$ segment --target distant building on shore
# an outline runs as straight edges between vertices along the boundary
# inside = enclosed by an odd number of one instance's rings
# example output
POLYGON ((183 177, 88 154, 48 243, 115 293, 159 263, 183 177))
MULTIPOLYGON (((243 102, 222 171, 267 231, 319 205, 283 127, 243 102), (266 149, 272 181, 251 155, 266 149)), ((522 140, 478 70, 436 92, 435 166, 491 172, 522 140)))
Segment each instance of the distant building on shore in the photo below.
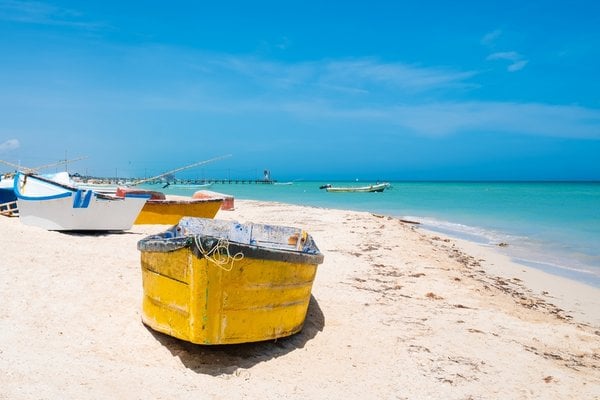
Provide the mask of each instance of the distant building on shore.
POLYGON ((263 180, 267 182, 270 182, 271 180, 271 176, 270 171, 265 169, 263 173, 264 175, 263 180))

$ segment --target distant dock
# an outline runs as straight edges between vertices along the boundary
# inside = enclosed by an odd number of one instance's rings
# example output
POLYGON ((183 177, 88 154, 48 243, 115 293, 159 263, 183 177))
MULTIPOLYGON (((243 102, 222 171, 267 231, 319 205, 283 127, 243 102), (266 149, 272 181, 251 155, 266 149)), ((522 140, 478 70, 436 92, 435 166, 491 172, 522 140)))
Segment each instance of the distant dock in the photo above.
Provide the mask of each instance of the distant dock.
MULTIPOLYGON (((187 185, 208 185, 217 183, 222 184, 273 184, 278 182, 275 180, 253 179, 176 179, 174 180, 169 180, 168 184, 187 185)), ((137 179, 121 178, 109 178, 89 177, 86 176, 78 178, 85 182, 89 181, 100 184, 126 184, 142 180, 142 178, 137 179)), ((153 185, 165 185, 167 181, 158 179, 156 180, 151 180, 144 182, 144 184, 153 185)))
MULTIPOLYGON (((208 179, 194 180, 192 179, 188 180, 184 180, 176 179, 178 180, 169 181, 170 184, 187 185, 202 185, 219 183, 220 184, 273 184, 278 181, 272 180, 263 180, 241 179, 208 179)), ((152 184, 165 184, 164 181, 157 180, 146 182, 152 184)))
MULTIPOLYGON (((132 184, 139 183, 161 185, 169 184, 182 185, 198 185, 225 184, 274 184, 278 181, 271 179, 271 175, 269 170, 264 170, 262 179, 257 179, 225 178, 219 179, 213 178, 191 179, 176 179, 172 173, 173 171, 167 174, 162 174, 157 176, 140 178, 122 178, 115 175, 114 177, 96 177, 85 175, 75 174, 72 176, 84 182, 88 182, 100 184, 132 184)), ((180 170, 188 167, 178 169, 180 170)))

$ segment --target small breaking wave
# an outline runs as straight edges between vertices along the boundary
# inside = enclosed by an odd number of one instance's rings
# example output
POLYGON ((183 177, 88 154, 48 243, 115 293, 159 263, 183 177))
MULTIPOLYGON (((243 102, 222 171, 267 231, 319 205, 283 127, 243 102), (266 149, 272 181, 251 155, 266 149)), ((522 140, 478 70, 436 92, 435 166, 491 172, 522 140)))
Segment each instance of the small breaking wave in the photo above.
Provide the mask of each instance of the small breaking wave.
POLYGON ((524 237, 519 236, 497 231, 454 222, 444 221, 429 217, 408 216, 404 217, 409 220, 413 220, 418 222, 426 229, 434 231, 481 244, 490 245, 494 245, 502 243, 509 243, 524 239, 524 237))
POLYGON ((600 287, 600 269, 595 265, 600 265, 600 257, 583 254, 562 243, 553 243, 525 236, 517 235, 484 228, 427 217, 409 216, 403 216, 402 218, 419 222, 424 229, 482 245, 493 247, 512 258, 515 262, 553 274, 561 276, 595 286, 600 287), (502 244, 506 246, 497 247, 502 244))

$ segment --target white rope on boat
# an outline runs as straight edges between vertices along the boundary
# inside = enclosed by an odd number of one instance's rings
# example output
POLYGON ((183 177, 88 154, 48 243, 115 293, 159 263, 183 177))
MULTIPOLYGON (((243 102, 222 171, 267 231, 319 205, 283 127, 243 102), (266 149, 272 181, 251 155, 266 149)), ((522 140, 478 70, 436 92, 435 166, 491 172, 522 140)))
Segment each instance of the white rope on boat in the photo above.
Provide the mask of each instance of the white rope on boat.
POLYGON ((196 246, 205 259, 213 263, 223 270, 228 272, 233 269, 234 262, 242 260, 244 258, 244 254, 240 252, 232 256, 229 251, 229 240, 221 238, 213 248, 209 250, 205 250, 198 239, 198 235, 194 235, 194 241, 196 246))

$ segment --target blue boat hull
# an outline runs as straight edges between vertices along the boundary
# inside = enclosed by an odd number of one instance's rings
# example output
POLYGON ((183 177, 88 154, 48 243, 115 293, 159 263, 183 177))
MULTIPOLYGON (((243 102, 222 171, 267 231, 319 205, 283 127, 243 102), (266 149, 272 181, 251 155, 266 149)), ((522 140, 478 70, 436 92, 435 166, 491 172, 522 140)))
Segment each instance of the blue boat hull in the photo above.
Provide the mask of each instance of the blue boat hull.
POLYGON ((12 216, 17 215, 18 211, 17 210, 16 196, 14 191, 12 187, 10 188, 0 188, 0 214, 5 215, 12 216))
POLYGON ((12 187, 10 188, 0 188, 0 204, 17 201, 16 200, 16 196, 12 187))

